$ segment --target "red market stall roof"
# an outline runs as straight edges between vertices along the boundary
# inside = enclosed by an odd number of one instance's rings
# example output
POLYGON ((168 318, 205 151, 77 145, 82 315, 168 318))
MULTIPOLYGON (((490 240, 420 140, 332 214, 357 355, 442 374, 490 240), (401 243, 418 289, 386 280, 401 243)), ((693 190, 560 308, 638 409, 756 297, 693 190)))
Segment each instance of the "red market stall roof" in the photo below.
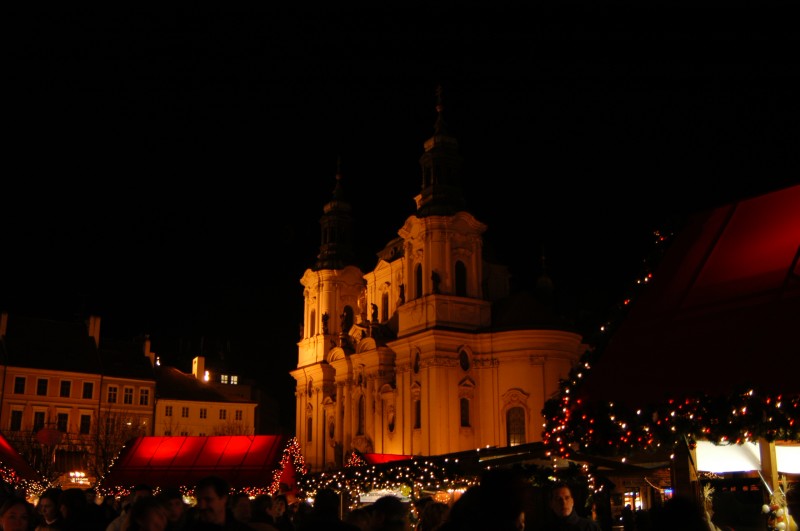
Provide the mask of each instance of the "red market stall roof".
POLYGON ((726 396, 739 386, 751 386, 774 394, 800 392, 800 205, 800 185, 746 199, 695 215, 675 237, 655 270, 652 281, 643 290, 593 366, 591 373, 576 391, 576 396, 591 401, 609 401, 632 406, 656 403, 693 393, 726 396))
POLYGON ((2 478, 6 483, 15 484, 21 481, 39 482, 45 480, 42 476, 31 467, 31 466, 7 440, 0 434, 0 467, 2 467, 2 478))
POLYGON ((296 485, 293 459, 284 460, 283 455, 291 441, 287 437, 278 435, 256 435, 252 436, 146 436, 133 439, 126 445, 99 485, 101 489, 126 488, 143 483, 157 488, 172 487, 193 487, 201 478, 212 475, 221 477, 229 482, 232 488, 239 489, 255 487, 268 488, 273 484, 276 472, 281 471, 281 481, 291 486, 296 485))
POLYGON ((411 460, 414 456, 410 455, 389 454, 372 453, 366 453, 362 454, 368 465, 382 464, 397 461, 411 460))

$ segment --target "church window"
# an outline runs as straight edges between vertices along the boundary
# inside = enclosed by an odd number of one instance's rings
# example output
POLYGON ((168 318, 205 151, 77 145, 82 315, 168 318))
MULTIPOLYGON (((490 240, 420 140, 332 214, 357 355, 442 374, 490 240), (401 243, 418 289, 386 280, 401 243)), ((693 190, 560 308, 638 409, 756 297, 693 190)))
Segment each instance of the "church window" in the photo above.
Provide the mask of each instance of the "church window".
POLYGON ((415 355, 413 368, 414 374, 419 373, 420 367, 420 353, 416 351, 415 355))
POLYGON ((344 307, 342 318, 342 332, 346 333, 352 328, 354 320, 354 311, 352 307, 348 305, 344 307))
POLYGON ((363 394, 359 396, 358 403, 357 435, 362 436, 365 434, 365 423, 366 409, 365 398, 363 394))
POLYGON ((462 370, 466 372, 470 369, 470 361, 468 353, 462 349, 459 353, 459 364, 462 370))
POLYGON ((523 444, 526 442, 525 423, 525 410, 521 407, 517 406, 508 409, 506 415, 507 437, 507 446, 513 446, 523 444))
POLYGON ((388 321, 389 315, 389 296, 387 292, 382 293, 381 308, 381 322, 385 322, 388 321))
POLYGON ((470 427, 470 399, 461 397, 460 402, 460 427, 470 427))
POLYGON ((421 429, 421 403, 420 399, 414 399, 414 429, 421 429))
POLYGON ((415 298, 418 298, 422 297, 423 290, 423 286, 422 281, 423 281, 422 272, 422 268, 421 264, 417 264, 415 270, 415 298))
POLYGON ((461 260, 457 260, 455 264, 455 278, 456 296, 467 296, 467 270, 465 264, 461 260))
POLYGON ((313 419, 310 415, 307 418, 307 439, 306 437, 307 442, 312 442, 313 424, 313 419))
POLYGON ((316 314, 315 310, 312 310, 310 314, 309 325, 310 323, 310 333, 309 337, 313 337, 316 333, 316 314))

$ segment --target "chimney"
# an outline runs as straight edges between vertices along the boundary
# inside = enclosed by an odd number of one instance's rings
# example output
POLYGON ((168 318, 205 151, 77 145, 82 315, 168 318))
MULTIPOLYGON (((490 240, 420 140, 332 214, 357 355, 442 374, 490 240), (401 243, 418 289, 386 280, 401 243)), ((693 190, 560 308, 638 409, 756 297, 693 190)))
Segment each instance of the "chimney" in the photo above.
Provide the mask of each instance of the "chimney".
POLYGON ((198 356, 193 359, 192 366, 192 373, 196 379, 201 381, 205 381, 205 361, 204 356, 198 356))
POLYGON ((155 361, 156 357, 155 353, 151 351, 151 341, 148 334, 147 336, 146 334, 144 342, 144 355, 151 361, 151 366, 155 366, 155 361))
POLYGON ((0 314, 0 338, 6 337, 5 336, 7 332, 8 316, 8 312, 3 312, 1 313, 0 314))
POLYGON ((99 347, 100 335, 100 316, 89 316, 87 323, 88 331, 89 336, 93 338, 97 347, 99 347))

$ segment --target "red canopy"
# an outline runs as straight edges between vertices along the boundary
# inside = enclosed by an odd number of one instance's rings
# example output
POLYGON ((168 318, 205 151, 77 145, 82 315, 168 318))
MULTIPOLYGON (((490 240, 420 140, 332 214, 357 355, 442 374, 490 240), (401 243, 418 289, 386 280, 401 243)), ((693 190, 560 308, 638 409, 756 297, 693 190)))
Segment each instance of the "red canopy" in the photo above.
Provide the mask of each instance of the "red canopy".
POLYGON ((282 460, 284 452, 291 441, 286 437, 277 435, 256 435, 252 436, 147 436, 134 439, 127 444, 100 484, 100 488, 128 488, 141 483, 159 488, 170 487, 192 487, 203 477, 213 475, 221 477, 229 482, 234 489, 254 487, 268 488, 273 484, 276 471, 281 471, 281 483, 295 487, 293 459, 282 460))
POLYGON ((409 455, 392 454, 372 453, 364 453, 363 456, 369 465, 381 464, 396 461, 408 460, 413 458, 415 456, 409 455))
POLYGON ((645 288, 577 392, 578 397, 591 401, 610 401, 632 405, 656 403, 694 393, 725 396, 738 386, 752 386, 771 393, 796 393, 800 391, 800 212, 800 185, 726 205, 695 216, 678 235, 657 267, 651 284, 645 288))
POLYGON ((30 464, 20 455, 2 435, 0 435, 0 467, 2 467, 2 479, 8 483, 12 484, 16 484, 22 481, 29 481, 36 482, 45 480, 42 476, 32 468, 30 464))

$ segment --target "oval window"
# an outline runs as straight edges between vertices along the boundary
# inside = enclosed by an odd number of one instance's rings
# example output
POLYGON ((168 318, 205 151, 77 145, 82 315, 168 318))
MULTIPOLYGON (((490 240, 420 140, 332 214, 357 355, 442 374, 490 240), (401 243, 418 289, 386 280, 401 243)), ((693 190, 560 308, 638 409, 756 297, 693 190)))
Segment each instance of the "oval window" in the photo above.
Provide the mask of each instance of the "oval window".
POLYGON ((463 371, 468 371, 470 368, 470 362, 469 357, 466 351, 461 350, 459 354, 459 362, 460 366, 463 371))

